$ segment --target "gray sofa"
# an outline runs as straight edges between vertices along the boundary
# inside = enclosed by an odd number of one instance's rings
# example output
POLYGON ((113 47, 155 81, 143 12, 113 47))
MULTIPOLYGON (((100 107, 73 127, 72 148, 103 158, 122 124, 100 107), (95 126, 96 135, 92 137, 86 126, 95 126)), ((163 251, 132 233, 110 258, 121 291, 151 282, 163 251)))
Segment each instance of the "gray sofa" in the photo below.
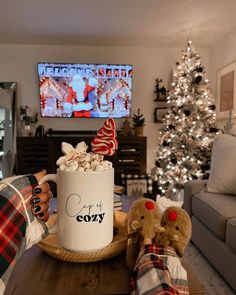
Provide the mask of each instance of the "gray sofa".
POLYGON ((192 241, 221 275, 236 292, 236 196, 207 192, 207 180, 193 180, 185 183, 184 190, 184 209, 188 212, 191 217, 193 230, 192 235, 192 241))

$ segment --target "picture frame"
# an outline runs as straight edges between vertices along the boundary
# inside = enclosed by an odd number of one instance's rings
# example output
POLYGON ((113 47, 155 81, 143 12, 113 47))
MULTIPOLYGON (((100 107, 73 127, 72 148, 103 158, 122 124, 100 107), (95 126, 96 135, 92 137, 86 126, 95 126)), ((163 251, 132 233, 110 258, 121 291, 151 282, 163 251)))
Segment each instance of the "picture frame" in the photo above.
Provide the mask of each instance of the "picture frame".
POLYGON ((158 104, 154 111, 154 122, 157 123, 162 123, 164 117, 167 113, 168 109, 167 102, 158 102, 158 104))
POLYGON ((218 120, 223 120, 228 118, 231 109, 232 113, 232 117, 235 118, 236 116, 236 62, 234 62, 229 65, 217 71, 217 85, 216 106, 216 115, 218 120))
POLYGON ((128 196, 142 196, 145 194, 152 194, 153 190, 153 185, 152 187, 153 182, 151 176, 148 174, 128 174, 122 173, 121 176, 122 181, 122 185, 124 188, 124 193, 128 196))

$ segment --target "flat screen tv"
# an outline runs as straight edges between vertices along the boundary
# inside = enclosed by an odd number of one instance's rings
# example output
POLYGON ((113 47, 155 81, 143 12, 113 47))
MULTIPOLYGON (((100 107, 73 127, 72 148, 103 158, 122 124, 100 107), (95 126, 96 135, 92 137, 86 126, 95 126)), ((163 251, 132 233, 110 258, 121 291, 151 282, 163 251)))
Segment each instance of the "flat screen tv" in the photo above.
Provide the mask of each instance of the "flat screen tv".
POLYGON ((133 70, 132 65, 99 64, 57 63, 38 63, 37 68, 40 97, 40 112, 42 117, 73 118, 77 117, 86 118, 103 118, 107 117, 122 118, 131 116, 132 92, 132 82, 133 70))

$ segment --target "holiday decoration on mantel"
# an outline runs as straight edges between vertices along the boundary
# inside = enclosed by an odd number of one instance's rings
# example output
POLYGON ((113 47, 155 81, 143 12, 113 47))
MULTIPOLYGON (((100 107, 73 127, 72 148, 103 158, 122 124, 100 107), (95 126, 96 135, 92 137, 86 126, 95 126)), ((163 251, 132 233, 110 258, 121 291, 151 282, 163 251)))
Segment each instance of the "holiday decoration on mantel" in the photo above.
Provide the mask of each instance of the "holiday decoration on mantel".
POLYGON ((232 120, 232 110, 229 111, 229 116, 224 127, 223 128, 222 132, 225 133, 230 134, 236 136, 235 131, 233 129, 234 124, 232 120))
POLYGON ((155 108, 154 111, 154 123, 161 123, 163 118, 167 111, 167 91, 165 87, 163 86, 162 79, 157 78, 156 81, 155 91, 154 91, 156 98, 155 96, 154 102, 156 102, 155 108))
POLYGON ((23 136, 32 136, 34 135, 34 131, 35 125, 38 121, 38 112, 34 113, 32 109, 27 105, 20 107, 20 115, 19 117, 21 125, 20 128, 20 135, 23 136))
POLYGON ((26 125, 34 124, 37 123, 38 119, 38 115, 37 111, 35 114, 32 110, 28 105, 24 105, 26 106, 21 106, 20 109, 20 120, 26 125))
POLYGON ((167 98, 168 110, 167 114, 163 119, 163 124, 160 130, 159 146, 155 166, 152 170, 152 178, 157 181, 159 194, 169 196, 177 191, 182 189, 184 183, 188 180, 205 178, 205 176, 210 167, 210 161, 212 144, 219 131, 216 125, 216 118, 214 101, 209 86, 209 81, 205 78, 206 73, 201 63, 201 58, 189 39, 186 50, 183 53, 181 63, 176 63, 177 69, 174 74, 170 92, 167 98))
POLYGON ((138 110, 137 114, 134 113, 132 117, 133 122, 134 134, 136 136, 143 136, 143 132, 145 124, 145 119, 143 114, 141 113, 139 107, 138 110))
POLYGON ((157 78, 156 80, 156 84, 154 93, 156 94, 156 99, 155 97, 154 101, 166 101, 167 91, 165 87, 163 86, 162 79, 157 78))
POLYGON ((123 122, 123 124, 121 128, 121 134, 124 136, 132 136, 133 134, 133 130, 129 120, 129 118, 125 118, 123 122))

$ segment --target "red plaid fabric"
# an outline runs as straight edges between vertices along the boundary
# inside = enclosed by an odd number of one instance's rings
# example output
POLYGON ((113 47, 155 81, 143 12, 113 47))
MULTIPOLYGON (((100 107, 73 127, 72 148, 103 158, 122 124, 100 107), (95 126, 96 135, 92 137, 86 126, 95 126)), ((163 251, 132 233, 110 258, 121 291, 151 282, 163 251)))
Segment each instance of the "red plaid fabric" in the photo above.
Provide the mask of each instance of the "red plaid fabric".
POLYGON ((26 227, 26 222, 25 218, 12 204, 9 200, 0 195, 0 208, 2 208, 0 212, 0 222, 1 226, 0 233, 0 275, 1 277, 6 270, 13 261, 19 249, 22 239, 25 235, 26 227))
POLYGON ((32 175, 26 176, 18 176, 5 179, 0 183, 0 295, 4 293, 5 286, 9 278, 13 268, 16 262, 24 251, 46 235, 47 233, 47 229, 45 225, 38 222, 34 215, 32 214, 31 209, 30 201, 32 197, 32 190, 38 183, 36 178, 32 175), (20 192, 25 204, 28 216, 28 220, 21 198, 16 191, 20 192), (29 225, 31 226, 32 232, 26 230, 29 225))
POLYGON ((188 284, 187 279, 187 274, 185 270, 182 266, 178 257, 175 252, 173 248, 169 247, 160 247, 151 243, 150 245, 145 245, 143 249, 141 250, 138 258, 136 264, 134 271, 131 277, 131 295, 139 294, 138 295, 144 294, 153 295, 162 295, 166 294, 173 295, 185 295, 189 294, 188 284))

